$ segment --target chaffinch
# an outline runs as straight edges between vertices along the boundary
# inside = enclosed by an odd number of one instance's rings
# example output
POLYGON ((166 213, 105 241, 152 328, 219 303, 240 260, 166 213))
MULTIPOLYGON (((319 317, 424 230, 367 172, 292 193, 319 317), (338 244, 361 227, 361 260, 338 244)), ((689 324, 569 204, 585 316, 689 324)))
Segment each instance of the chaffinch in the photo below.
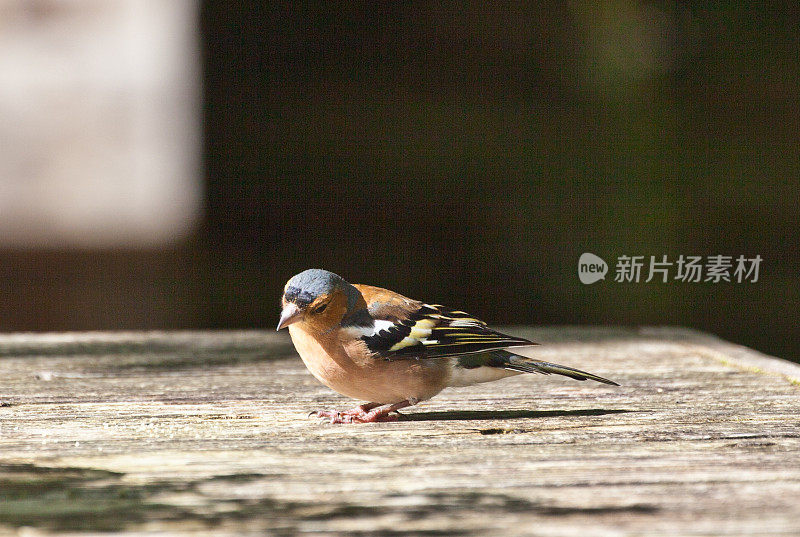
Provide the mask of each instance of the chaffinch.
POLYGON ((583 371, 514 354, 506 349, 536 345, 533 341, 493 331, 483 322, 466 313, 414 300, 389 290, 367 285, 352 285, 337 275, 323 269, 309 269, 294 276, 286 284, 282 299, 282 310, 277 330, 287 327, 297 351, 308 369, 319 381, 343 395, 368 402, 346 411, 315 411, 310 414, 330 418, 332 423, 396 421, 398 410, 431 398, 448 386, 466 386, 525 373, 558 374, 582 381, 588 379, 611 385, 619 385, 612 381, 583 371))

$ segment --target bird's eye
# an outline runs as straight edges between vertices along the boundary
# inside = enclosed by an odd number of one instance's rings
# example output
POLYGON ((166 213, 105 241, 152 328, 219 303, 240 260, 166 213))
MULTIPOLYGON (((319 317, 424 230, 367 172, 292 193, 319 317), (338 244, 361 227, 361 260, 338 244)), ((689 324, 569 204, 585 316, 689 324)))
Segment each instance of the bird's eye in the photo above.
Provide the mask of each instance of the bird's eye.
POLYGON ((316 315, 316 314, 320 314, 325 311, 325 310, 327 307, 327 303, 324 303, 314 309, 312 313, 316 315))

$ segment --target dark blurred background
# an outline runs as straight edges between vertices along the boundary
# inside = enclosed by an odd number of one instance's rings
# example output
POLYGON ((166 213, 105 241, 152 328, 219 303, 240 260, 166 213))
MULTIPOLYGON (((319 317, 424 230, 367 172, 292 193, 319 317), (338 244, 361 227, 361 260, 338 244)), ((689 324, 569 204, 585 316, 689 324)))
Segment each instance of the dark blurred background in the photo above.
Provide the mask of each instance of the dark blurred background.
POLYGON ((680 325, 701 329, 771 354, 799 361, 800 189, 800 19, 791 1, 735 9, 723 3, 568 2, 526 7, 526 3, 265 3, 203 2, 187 14, 197 32, 199 148, 198 207, 185 230, 168 239, 87 244, 74 241, 9 242, 0 253, 0 330, 45 330, 274 327, 283 282, 308 267, 325 267, 354 282, 385 286, 416 298, 460 307, 496 324, 680 325), (614 262, 621 255, 667 256, 673 261, 680 255, 763 257, 756 283, 614 283, 614 262), (583 286, 576 275, 579 255, 594 252, 612 265, 605 281, 583 286))

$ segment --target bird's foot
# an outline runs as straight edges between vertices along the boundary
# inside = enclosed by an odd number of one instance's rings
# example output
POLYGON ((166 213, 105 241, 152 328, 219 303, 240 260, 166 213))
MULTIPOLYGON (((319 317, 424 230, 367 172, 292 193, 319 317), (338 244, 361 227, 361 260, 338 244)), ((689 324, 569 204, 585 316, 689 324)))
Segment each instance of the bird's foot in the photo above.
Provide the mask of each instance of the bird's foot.
POLYGON ((309 416, 316 416, 322 418, 328 418, 332 424, 347 423, 364 423, 387 422, 398 421, 401 416, 396 410, 412 405, 407 401, 395 404, 383 405, 383 406, 378 403, 369 403, 358 406, 346 411, 324 410, 312 411, 309 416))

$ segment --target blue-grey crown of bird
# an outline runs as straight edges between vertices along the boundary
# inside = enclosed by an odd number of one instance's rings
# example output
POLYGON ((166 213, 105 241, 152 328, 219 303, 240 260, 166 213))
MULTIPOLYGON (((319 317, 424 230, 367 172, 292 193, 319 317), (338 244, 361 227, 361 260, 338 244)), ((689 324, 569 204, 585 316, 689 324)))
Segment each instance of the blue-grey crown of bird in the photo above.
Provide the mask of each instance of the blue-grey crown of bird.
POLYGON ((355 287, 336 274, 326 270, 315 268, 306 270, 294 276, 288 281, 284 295, 286 299, 300 306, 306 306, 322 295, 328 294, 337 289, 343 290, 347 296, 348 304, 348 310, 352 311, 361 295, 355 287))

